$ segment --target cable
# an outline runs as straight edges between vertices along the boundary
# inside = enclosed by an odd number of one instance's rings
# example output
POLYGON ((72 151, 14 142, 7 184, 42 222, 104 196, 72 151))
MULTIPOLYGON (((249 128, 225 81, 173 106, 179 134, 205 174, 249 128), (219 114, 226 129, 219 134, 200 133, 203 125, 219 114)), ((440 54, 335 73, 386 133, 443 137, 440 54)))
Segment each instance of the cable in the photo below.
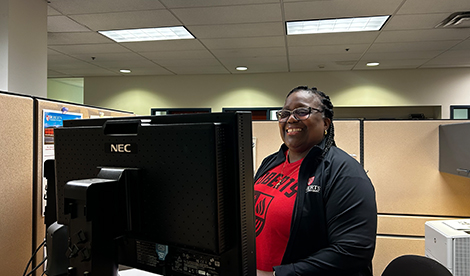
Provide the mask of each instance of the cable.
POLYGON ((40 262, 42 263, 40 263, 27 274, 24 276, 29 276, 31 275, 39 268, 44 264, 47 259, 47 257, 45 257, 43 261, 40 262))
MULTIPOLYGON (((46 241, 45 239, 37 248, 28 262, 24 272, 23 275, 24 276, 28 275, 26 274, 30 265, 32 262, 37 253, 41 248, 42 247, 45 245, 46 241)), ((41 263, 42 264, 44 261, 41 263)))

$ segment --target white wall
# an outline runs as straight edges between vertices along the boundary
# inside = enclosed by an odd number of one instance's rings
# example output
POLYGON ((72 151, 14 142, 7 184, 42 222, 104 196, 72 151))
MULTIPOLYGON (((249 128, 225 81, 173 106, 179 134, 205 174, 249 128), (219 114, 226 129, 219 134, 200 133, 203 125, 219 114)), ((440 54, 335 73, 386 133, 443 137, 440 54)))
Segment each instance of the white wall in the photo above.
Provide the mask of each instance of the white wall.
POLYGON ((266 74, 202 75, 162 76, 153 76, 93 77, 85 78, 84 87, 84 103, 89 105, 131 111, 139 115, 148 115, 151 108, 172 108, 211 107, 213 111, 221 111, 223 107, 263 107, 282 106, 287 92, 299 85, 315 86, 329 95, 335 106, 399 106, 422 105, 442 105, 442 119, 450 118, 449 105, 470 105, 470 68, 448 69, 382 70, 323 72, 276 73, 266 74))

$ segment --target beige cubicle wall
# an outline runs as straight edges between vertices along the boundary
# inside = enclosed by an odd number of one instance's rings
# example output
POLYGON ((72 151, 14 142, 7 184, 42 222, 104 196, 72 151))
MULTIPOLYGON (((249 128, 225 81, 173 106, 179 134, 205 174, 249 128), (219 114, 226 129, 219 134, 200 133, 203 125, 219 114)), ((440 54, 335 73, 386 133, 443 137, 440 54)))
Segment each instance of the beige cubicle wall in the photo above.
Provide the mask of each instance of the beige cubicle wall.
POLYGON ((439 125, 456 122, 449 120, 423 120, 397 121, 364 121, 364 166, 376 189, 379 217, 377 247, 374 259, 374 275, 379 275, 390 261, 399 255, 408 254, 425 255, 424 238, 424 222, 439 219, 448 219, 456 217, 470 217, 470 179, 462 177, 439 172, 439 125))
POLYGON ((32 254, 32 239, 33 235, 32 222, 33 207, 32 203, 33 193, 32 189, 33 169, 33 98, 0 93, 0 177, 0 259, 1 275, 21 275, 25 268, 32 254))
MULTIPOLYGON (((374 275, 380 276, 387 264, 399 255, 412 254, 424 255, 424 222, 432 220, 470 217, 470 178, 462 177, 439 172, 438 164, 439 160, 439 125, 443 124, 456 123, 451 120, 379 120, 375 121, 343 120, 337 120, 335 124, 336 133, 335 138, 338 146, 361 161, 361 123, 363 123, 363 154, 362 159, 364 167, 372 181, 376 190, 378 213, 377 245, 373 263, 374 275)), ((267 154, 277 151, 281 143, 277 122, 253 122, 253 134, 256 139, 256 163, 257 167, 267 154)))
MULTIPOLYGON (((61 111, 63 107, 67 108, 69 113, 80 113, 83 115, 83 119, 102 117, 111 117, 134 116, 133 113, 100 108, 74 104, 64 102, 47 100, 45 99, 36 99, 36 109, 38 121, 36 128, 38 137, 34 137, 37 144, 37 170, 35 174, 36 180, 36 192, 34 196, 36 200, 35 213, 35 243, 37 247, 44 239, 46 232, 43 214, 42 197, 43 165, 45 160, 43 160, 43 139, 42 139, 44 123, 43 112, 45 110, 61 111)), ((38 263, 43 259, 43 252, 39 252, 35 262, 38 263)), ((41 275, 41 273, 37 273, 37 275, 41 275)))

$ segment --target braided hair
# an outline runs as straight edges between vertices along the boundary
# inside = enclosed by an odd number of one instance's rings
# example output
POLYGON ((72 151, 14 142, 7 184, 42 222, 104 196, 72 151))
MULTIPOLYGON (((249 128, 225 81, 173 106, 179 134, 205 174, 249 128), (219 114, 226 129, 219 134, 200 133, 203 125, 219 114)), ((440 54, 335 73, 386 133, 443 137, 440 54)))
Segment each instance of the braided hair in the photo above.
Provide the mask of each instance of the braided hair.
POLYGON ((305 91, 312 94, 317 96, 320 99, 322 112, 324 117, 329 118, 331 122, 324 139, 326 139, 325 143, 325 147, 321 157, 325 156, 328 151, 332 146, 336 146, 336 143, 334 139, 334 134, 333 115, 334 117, 333 105, 330 99, 330 97, 323 92, 316 89, 316 87, 309 88, 308 86, 298 86, 290 91, 287 95, 286 99, 293 93, 301 91, 305 91))

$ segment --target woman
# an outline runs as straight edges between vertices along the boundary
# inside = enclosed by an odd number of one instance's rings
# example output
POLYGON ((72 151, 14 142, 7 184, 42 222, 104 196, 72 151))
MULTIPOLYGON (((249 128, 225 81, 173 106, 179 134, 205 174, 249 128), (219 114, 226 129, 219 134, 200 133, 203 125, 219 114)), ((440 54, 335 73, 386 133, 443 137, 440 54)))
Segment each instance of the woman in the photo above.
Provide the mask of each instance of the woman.
POLYGON ((334 141, 333 106, 328 96, 314 88, 300 86, 292 90, 287 96, 282 110, 277 113, 281 137, 284 143, 279 151, 265 158, 255 176, 256 224, 256 242, 258 275, 337 275, 372 276, 371 262, 375 249, 377 214, 374 187, 358 162, 336 146, 334 141))

